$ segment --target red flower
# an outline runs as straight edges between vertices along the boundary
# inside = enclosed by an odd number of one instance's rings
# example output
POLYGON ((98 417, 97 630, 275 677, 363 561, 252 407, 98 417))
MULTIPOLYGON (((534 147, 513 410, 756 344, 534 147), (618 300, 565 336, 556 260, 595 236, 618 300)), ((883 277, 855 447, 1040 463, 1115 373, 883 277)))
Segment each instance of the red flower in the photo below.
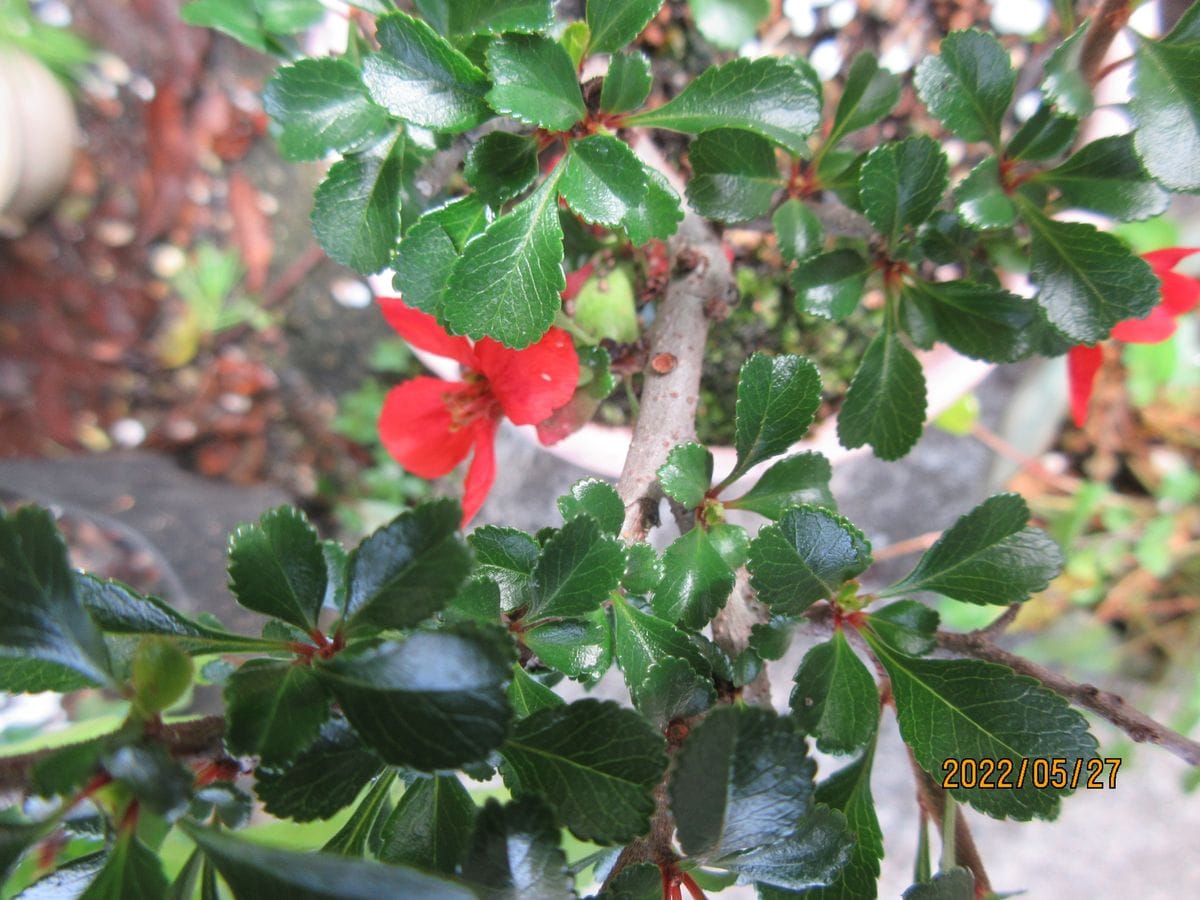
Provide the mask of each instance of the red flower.
POLYGON ((475 450, 464 483, 463 526, 478 512, 494 481, 496 470, 494 439, 500 420, 506 416, 517 425, 538 424, 571 399, 579 378, 579 360, 570 337, 560 329, 552 327, 540 341, 523 350, 512 350, 488 338, 475 343, 447 334, 432 316, 406 306, 400 298, 379 298, 385 318, 407 342, 417 348, 458 361, 463 369, 463 381, 445 381, 428 375, 410 379, 389 391, 379 418, 380 437, 387 450, 407 470, 423 478, 442 477, 475 450))
MULTIPOLYGON (((1120 321, 1111 331, 1110 338, 1127 343, 1153 344, 1167 340, 1176 330, 1176 318, 1194 309, 1200 299, 1200 281, 1173 271, 1174 267, 1186 257, 1200 252, 1200 248, 1181 248, 1175 247, 1150 252, 1142 255, 1161 282, 1161 299, 1145 318, 1120 321)), ((1103 352, 1100 344, 1073 346, 1067 355, 1070 403, 1073 421, 1079 428, 1085 424, 1096 375, 1102 366, 1103 352)))

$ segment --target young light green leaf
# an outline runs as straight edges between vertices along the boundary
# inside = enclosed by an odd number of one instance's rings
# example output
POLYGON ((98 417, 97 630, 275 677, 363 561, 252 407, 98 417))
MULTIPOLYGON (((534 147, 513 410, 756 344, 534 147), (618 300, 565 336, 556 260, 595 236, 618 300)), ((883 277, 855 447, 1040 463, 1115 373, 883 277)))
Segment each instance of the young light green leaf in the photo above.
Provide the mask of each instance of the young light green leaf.
POLYGON ((820 452, 806 451, 778 461, 769 468, 746 494, 736 500, 723 502, 726 507, 748 510, 776 521, 792 506, 809 505, 837 509, 829 487, 832 470, 828 461, 820 452))
POLYGON ((357 69, 345 59, 325 58, 309 58, 280 68, 264 88, 263 102, 266 112, 279 127, 277 138, 281 155, 290 160, 319 160, 330 152, 354 150, 378 138, 389 126, 389 118, 385 110, 372 101, 357 69))
POLYGON ((315 193, 311 217, 313 232, 324 251, 333 259, 363 274, 370 274, 385 268, 391 260, 399 235, 406 134, 400 133, 367 150, 350 155, 333 164, 315 193))
POLYGON ((993 496, 959 519, 925 554, 911 573, 884 593, 891 596, 917 591, 932 591, 968 603, 1005 605, 1026 600, 1033 593, 1044 589, 1061 570, 1064 559, 1057 545, 1042 529, 1027 527, 1029 511, 1024 499, 1016 494, 1001 494, 993 496))
POLYGON ((577 20, 568 24, 559 37, 559 41, 566 50, 571 61, 577 70, 583 62, 590 39, 590 30, 586 22, 577 20))
POLYGON ((673 235, 684 216, 678 195, 662 173, 643 164, 647 182, 646 195, 638 206, 628 211, 623 223, 627 235, 634 246, 642 246, 652 240, 667 240, 673 235))
POLYGON ((964 223, 973 228, 982 230, 1011 228, 1016 220, 1016 208, 1000 180, 998 156, 987 157, 977 165, 956 188, 954 194, 958 213, 964 223))
POLYGON ((863 533, 845 519, 825 509, 801 505, 786 512, 777 523, 763 528, 751 543, 748 567, 752 577, 751 583, 761 600, 777 614, 797 616, 817 600, 833 597, 844 583, 864 571, 871 562, 871 547, 863 533))
POLYGON ((771 11, 771 0, 689 0, 693 18, 700 33, 711 43, 724 49, 735 50, 754 38, 760 25, 765 21, 771 11))
POLYGON ((253 0, 254 6, 259 14, 263 29, 268 32, 289 35, 298 33, 311 27, 319 21, 327 10, 319 0, 253 0))
POLYGON ((708 623, 725 604, 734 586, 734 572, 710 540, 708 532, 700 528, 694 528, 672 542, 663 555, 664 575, 654 594, 652 605, 654 612, 663 618, 698 630, 708 623))
POLYGON ((566 157, 559 188, 561 195, 576 213, 588 223, 616 227, 644 201, 647 189, 647 178, 640 162, 626 143, 609 135, 596 134, 572 143, 566 157))
POLYGON ((1170 191, 1200 191, 1200 42, 1154 41, 1138 35, 1135 53, 1136 62, 1130 99, 1130 108, 1137 126, 1134 135, 1135 148, 1150 174, 1170 191))
POLYGON ((678 444, 668 452, 667 461, 657 470, 657 476, 665 493, 683 506, 691 508, 699 506, 704 500, 712 481, 713 459, 711 452, 704 446, 693 443, 678 444))
POLYGON ((624 554, 620 542, 614 537, 602 533, 598 522, 588 515, 570 519, 560 531, 546 542, 531 578, 529 607, 525 617, 528 622, 535 622, 542 618, 579 616, 597 609, 616 587, 624 570, 624 554))
POLYGON ((793 262, 803 260, 820 252, 823 247, 823 228, 817 216, 807 204, 797 198, 790 198, 782 203, 776 210, 772 217, 772 223, 777 239, 779 251, 785 262, 793 262))
POLYGON ((936 645, 936 632, 939 622, 939 613, 925 605, 913 600, 900 600, 868 614, 869 627, 878 638, 899 652, 909 656, 922 656, 930 652, 936 645))
POLYGON ((519 350, 539 340, 553 322, 566 281, 562 272, 563 234, 557 211, 557 183, 561 165, 537 190, 506 215, 491 223, 480 237, 468 244, 452 271, 442 312, 451 331, 477 339, 490 337, 519 350))
POLYGON ((966 281, 930 282, 915 280, 904 284, 901 294, 905 303, 915 305, 923 317, 934 325, 940 338, 959 352, 969 357, 997 362, 1012 362, 1028 356, 1033 350, 1038 311, 1033 302, 998 287, 966 281))
POLYGON ((568 897, 573 895, 574 879, 568 871, 566 858, 560 847, 561 835, 553 814, 540 798, 530 796, 502 804, 492 797, 477 816, 461 874, 465 880, 481 885, 486 896, 498 900, 522 900, 535 897, 568 897))
POLYGON ((776 192, 785 186, 785 181, 780 174, 773 145, 767 140, 752 133, 735 129, 718 129, 700 134, 690 145, 689 158, 693 174, 687 186, 687 195, 690 203, 699 215, 725 222, 740 222, 750 220, 766 213, 776 192))
POLYGON ((441 609, 454 597, 467 571, 469 553, 456 534, 461 514, 458 504, 452 501, 440 500, 406 511, 365 539, 350 555, 348 567, 348 586, 345 616, 349 630, 365 626, 399 629, 412 627, 441 609))
POLYGON ((928 219, 941 200, 947 188, 949 163, 938 141, 926 136, 920 136, 881 145, 869 153, 862 165, 860 180, 860 199, 866 216, 881 233, 893 240, 905 227, 915 227, 928 219))
POLYGON ((864 293, 867 279, 874 267, 856 250, 845 248, 803 258, 790 276, 798 310, 832 321, 841 321, 856 309, 864 293))
POLYGON ((662 5, 662 0, 588 0, 586 7, 586 20, 591 33, 590 53, 610 53, 620 50, 633 41, 655 16, 662 5))
POLYGON ((848 449, 870 444, 878 457, 887 460, 899 459, 909 451, 920 436, 925 416, 926 399, 925 380, 920 363, 893 332, 887 331, 877 336, 869 346, 852 381, 839 414, 837 430, 840 443, 848 449))
POLYGON ((739 374, 736 408, 735 445, 738 463, 723 483, 730 484, 759 462, 784 452, 803 436, 814 418, 821 399, 820 377, 814 365, 806 359, 790 354, 774 357, 758 352, 744 363, 739 374))
POLYGON ((383 828, 379 859, 390 864, 415 866, 443 874, 452 874, 465 854, 477 811, 475 804, 457 777, 436 775, 429 777, 419 777, 409 785, 383 828))
POLYGON ((602 85, 600 107, 602 111, 610 113, 621 113, 636 109, 644 103, 652 86, 652 76, 649 60, 641 52, 629 50, 613 54, 609 64, 609 68, 602 85))
POLYGON ((393 286, 408 306, 436 316, 440 313, 449 276, 459 255, 450 236, 438 221, 422 220, 413 225, 398 247, 393 265, 395 271, 393 286))
POLYGON ((855 56, 847 73, 845 84, 834 115, 830 133, 826 140, 827 145, 834 146, 846 135, 874 123, 888 114, 899 100, 902 84, 900 78, 880 66, 877 58, 870 53, 862 52, 855 56))
POLYGON ((585 478, 573 484, 568 494, 559 497, 557 501, 558 510, 565 521, 584 515, 588 515, 595 519, 604 533, 615 535, 620 531, 624 518, 624 505, 615 489, 608 483, 596 478, 585 478))
POLYGON ((303 513, 291 507, 279 507, 264 514, 257 525, 243 525, 234 532, 229 543, 229 568, 230 586, 242 606, 290 623, 305 631, 315 627, 327 586, 327 568, 319 537, 303 513))
POLYGON ((476 556, 476 572, 489 578, 499 586, 502 611, 511 612, 528 604, 529 580, 537 563, 541 550, 537 542, 529 535, 516 529, 493 526, 483 526, 475 530, 467 539, 476 556))
POLYGON ((652 791, 668 766, 662 738, 639 714, 610 702, 584 699, 568 705, 539 711, 516 723, 511 736, 499 752, 505 761, 500 770, 506 784, 517 798, 532 794, 542 794, 555 811, 558 820, 580 839, 600 844, 623 843, 645 832, 654 808, 652 791), (605 803, 596 803, 596 797, 605 797, 605 803))
POLYGON ((508 35, 493 42, 487 49, 488 68, 493 84, 487 95, 488 101, 497 112, 507 114, 527 124, 544 127, 552 131, 567 131, 587 114, 575 68, 563 45, 540 35, 508 35))
POLYGON ((706 70, 677 96, 663 106, 631 116, 626 123, 632 126, 656 127, 691 133, 698 133, 719 128, 738 128, 756 133, 777 143, 796 154, 807 154, 806 139, 820 122, 821 97, 811 72, 802 60, 767 57, 755 60, 739 59, 706 70))
POLYGON ((1081 148, 1059 166, 1036 177, 1037 183, 1056 189, 1061 194, 1058 203, 1061 207, 1084 209, 1122 221, 1140 220, 1162 213, 1169 203, 1170 195, 1149 176, 1134 151, 1135 135, 1127 134, 1101 138, 1081 148))
MULTIPOLYGON (((865 637, 890 677, 901 734, 924 770, 939 780, 945 773, 943 765, 947 759, 1011 759, 1015 774, 1026 759, 1063 759, 1068 773, 1076 760, 1094 756, 1098 744, 1088 732, 1087 721, 1060 696, 1003 666, 976 660, 945 660, 917 659, 901 655, 866 630, 865 637)), ((1031 777, 1020 783, 1014 774, 1011 790, 955 789, 950 792, 991 816, 1019 819, 1054 818, 1066 789, 1036 788, 1031 777)))
POLYGON ((611 665, 613 652, 611 627, 606 610, 598 609, 582 617, 562 619, 532 626, 524 632, 524 643, 537 657, 540 662, 573 678, 594 681, 606 672, 611 665))
POLYGON ((444 34, 455 37, 482 34, 496 34, 506 32, 538 32, 549 28, 553 22, 552 0, 416 0, 416 5, 422 16, 444 34))
POLYGON ((827 753, 842 754, 850 753, 867 744, 878 729, 880 703, 875 681, 863 663, 850 647, 843 632, 839 628, 829 641, 814 646, 805 656, 794 677, 795 686, 789 699, 792 712, 800 726, 815 738, 818 748, 827 753))
POLYGON ((486 135, 472 147, 467 156, 464 171, 465 178, 492 208, 497 209, 516 197, 534 182, 538 173, 536 142, 531 137, 503 132, 493 132, 486 135))
POLYGON ((939 55, 926 57, 916 69, 915 85, 921 99, 939 121, 958 136, 969 141, 987 141, 999 150, 1001 122, 1013 98, 1016 78, 1008 53, 994 35, 972 29, 953 32, 943 39, 939 55))
POLYGON ((254 659, 245 663, 227 679, 224 689, 227 722, 226 745, 235 756, 257 756, 266 767, 278 767, 292 760, 315 740, 322 725, 330 716, 330 705, 328 695, 310 668, 282 660, 254 659))
POLYGON ((264 53, 271 52, 267 36, 263 31, 261 19, 253 5, 242 0, 192 0, 179 11, 181 20, 190 25, 215 29, 251 48, 264 53))
POLYGON ((374 101, 396 116, 417 125, 439 131, 460 132, 474 127, 490 116, 484 96, 489 86, 485 74, 424 22, 399 12, 378 18, 376 35, 381 51, 367 56, 363 62, 363 79, 374 101))

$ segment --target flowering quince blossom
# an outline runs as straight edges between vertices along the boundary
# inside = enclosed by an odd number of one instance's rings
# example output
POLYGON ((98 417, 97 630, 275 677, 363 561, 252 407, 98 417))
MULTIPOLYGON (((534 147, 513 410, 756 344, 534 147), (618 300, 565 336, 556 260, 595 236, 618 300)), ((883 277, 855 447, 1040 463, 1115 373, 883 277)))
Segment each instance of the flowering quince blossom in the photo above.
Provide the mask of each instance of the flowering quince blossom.
POLYGON ((501 418, 506 417, 517 425, 538 424, 571 399, 579 379, 579 360, 570 336, 560 328, 551 328, 540 341, 522 350, 513 350, 487 337, 473 344, 468 339, 449 335, 430 315, 406 306, 400 298, 379 298, 385 319, 411 346, 457 361, 463 368, 463 381, 448 381, 430 376, 419 376, 394 387, 386 397, 379 419, 380 439, 387 450, 408 471, 422 478, 443 477, 474 450, 464 483, 463 526, 479 511, 494 481, 496 472, 494 440, 501 418))
MULTIPOLYGON (((1194 309, 1200 299, 1200 281, 1172 270, 1184 258, 1200 252, 1200 248, 1181 248, 1175 247, 1150 252, 1142 255, 1162 283, 1160 301, 1145 318, 1120 321, 1111 331, 1110 338, 1127 343, 1153 344, 1167 340, 1176 330, 1176 318, 1194 309)), ((1096 376, 1103 363, 1103 350, 1099 344, 1073 346, 1068 353, 1068 371, 1070 402, 1073 421, 1079 427, 1085 425, 1096 376)))

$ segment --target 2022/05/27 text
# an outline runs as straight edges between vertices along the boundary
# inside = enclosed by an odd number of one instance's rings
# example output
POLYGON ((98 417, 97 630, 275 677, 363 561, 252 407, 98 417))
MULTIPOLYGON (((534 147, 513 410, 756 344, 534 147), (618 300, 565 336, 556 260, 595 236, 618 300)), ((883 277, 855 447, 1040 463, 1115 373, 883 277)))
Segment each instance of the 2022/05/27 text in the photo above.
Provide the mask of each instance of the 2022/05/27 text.
POLYGON ((942 763, 942 789, 991 789, 1008 790, 1021 789, 1028 785, 1038 789, 1116 789, 1116 776, 1122 760, 1118 758, 1067 759, 1063 758, 948 758, 942 763))

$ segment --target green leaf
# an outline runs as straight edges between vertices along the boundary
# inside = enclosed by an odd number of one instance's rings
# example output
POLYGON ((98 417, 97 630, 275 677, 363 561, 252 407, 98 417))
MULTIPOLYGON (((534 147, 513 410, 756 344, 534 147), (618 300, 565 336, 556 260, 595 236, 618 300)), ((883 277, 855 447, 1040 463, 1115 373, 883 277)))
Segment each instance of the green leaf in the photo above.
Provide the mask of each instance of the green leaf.
POLYGON ((0 884, 6 884, 9 875, 25 852, 42 839, 52 830, 54 824, 47 822, 21 823, 16 822, 0 822, 0 884))
POLYGON ((636 209, 646 197, 647 181, 642 165, 626 143, 610 135, 596 134, 572 143, 566 156, 562 176, 559 182, 560 193, 574 211, 588 223, 614 227, 622 223, 631 210, 636 209))
POLYGON ((649 61, 646 56, 639 52, 631 50, 613 54, 601 89, 600 110, 610 113, 623 113, 640 107, 648 96, 652 86, 652 75, 649 61))
POLYGON ((861 168, 860 197, 866 216, 881 233, 892 239, 905 227, 914 227, 927 220, 942 199, 948 184, 948 159, 937 141, 927 135, 881 145, 868 154, 861 168))
POLYGON ((103 867, 110 854, 105 849, 91 853, 88 853, 61 865, 54 871, 33 883, 20 894, 22 900, 58 900, 65 897, 80 897, 90 882, 103 867))
POLYGON ((662 5, 662 0, 588 0, 586 7, 586 20, 591 32, 590 53, 610 53, 620 50, 635 39, 654 17, 662 5))
POLYGON ((902 896, 903 900, 973 900, 976 896, 974 876, 968 868, 954 867, 948 870, 940 872, 929 882, 915 884, 906 889, 902 896))
POLYGON ((974 229, 1004 229, 1012 227, 1016 220, 1016 207, 1001 183, 999 171, 999 159, 995 156, 988 156, 973 169, 955 189, 956 208, 963 222, 974 229))
POLYGON ((856 840, 847 863, 831 886, 804 895, 811 900, 858 900, 877 897, 877 883, 880 873, 880 862, 884 854, 883 837, 870 788, 870 778, 876 745, 871 743, 860 758, 832 775, 817 786, 816 800, 842 812, 856 840))
POLYGON ((1007 51, 993 35, 972 29, 953 32, 943 39, 939 55, 926 57, 916 69, 915 85, 920 98, 939 121, 958 136, 969 141, 987 141, 999 149, 1001 123, 1013 97, 1016 77, 1007 51))
POLYGON ((101 633, 79 600, 65 546, 48 511, 28 505, 8 514, 0 509, 0 651, 0 689, 15 692, 50 690, 109 683, 110 661, 101 633))
POLYGON ((623 224, 630 241, 636 246, 642 246, 652 240, 667 240, 674 234, 684 215, 677 193, 662 173, 643 164, 647 182, 646 195, 638 206, 628 211, 623 224))
POLYGON ((424 17, 444 34, 462 36, 508 32, 537 32, 548 28, 553 22, 552 0, 417 0, 416 5, 424 17))
POLYGON ((287 897, 296 900, 316 900, 335 897, 347 900, 377 900, 382 897, 434 897, 459 900, 475 900, 475 892, 450 880, 403 867, 321 853, 301 852, 263 846, 220 831, 185 822, 180 825, 188 836, 200 846, 237 897, 287 897))
POLYGON ((192 803, 189 809, 189 815, 199 820, 216 818, 215 820, 232 829, 240 829, 248 823, 254 807, 254 802, 251 796, 237 787, 233 783, 225 781, 216 781, 194 790, 192 803))
POLYGON ((620 542, 610 535, 602 534, 598 522, 588 515, 570 519, 545 545, 532 575, 529 605, 525 621, 534 622, 541 618, 578 616, 596 610, 616 587, 624 568, 624 555, 620 542))
POLYGON ((193 0, 180 9, 180 18, 189 25, 212 28, 225 34, 247 46, 264 53, 272 52, 261 26, 261 21, 253 5, 243 0, 193 0))
POLYGON ((773 145, 765 139, 749 132, 728 128, 705 132, 693 140, 689 149, 689 159, 693 174, 687 185, 687 196, 693 208, 702 216, 724 222, 743 222, 765 214, 770 209, 775 193, 786 185, 780 174, 773 145))
POLYGON ((408 865, 451 876, 465 853, 478 810, 470 796, 456 776, 435 775, 430 777, 419 777, 409 785, 384 827, 382 844, 379 854, 380 860, 391 864, 408 865))
POLYGON ((831 147, 836 145, 845 135, 873 124, 888 114, 898 102, 902 86, 901 79, 879 65, 878 59, 870 53, 860 52, 853 60, 847 73, 845 84, 834 115, 830 133, 826 139, 826 144, 831 147))
POLYGON ((657 470, 657 476, 666 494, 685 507, 694 508, 703 503, 712 481, 713 459, 711 452, 704 446, 694 443, 675 445, 668 453, 666 462, 657 470))
POLYGON ((1024 218, 1031 230, 1032 278, 1040 290, 1035 299, 1052 325, 1074 342, 1091 343, 1106 338, 1111 328, 1122 319, 1144 317, 1159 300, 1159 284, 1148 264, 1136 256, 1117 238, 1086 224, 1053 220, 1047 217, 1018 195, 1024 218))
POLYGON ((811 811, 816 765, 808 756, 806 741, 793 720, 762 708, 722 706, 712 711, 688 736, 678 754, 669 792, 681 846, 689 857, 697 857, 717 865, 742 852, 778 842, 791 835, 798 821, 811 811))
POLYGON ((1053 819, 1058 811, 1060 797, 1069 791, 1050 788, 1037 789, 1029 776, 1017 787, 1022 760, 1062 758, 1069 773, 1076 759, 1090 759, 1096 751, 1096 740, 1088 733, 1086 720, 1069 706, 1066 700, 1029 678, 998 665, 977 660, 935 660, 904 657, 865 630, 864 635, 890 677, 901 734, 922 768, 940 782, 944 775, 943 763, 950 758, 1013 760, 1012 789, 995 790, 955 788, 950 793, 990 815, 1026 821, 1034 817, 1053 819))
POLYGON ((377 832, 384 817, 389 815, 391 808, 391 791, 396 775, 395 769, 387 769, 376 778, 375 782, 348 819, 338 831, 321 849, 321 853, 334 853, 347 857, 362 857, 367 854, 372 834, 377 832))
POLYGON ((492 797, 478 814, 462 871, 463 879, 485 886, 485 895, 496 900, 524 900, 531 897, 571 897, 574 892, 574 879, 568 870, 566 858, 560 846, 561 836, 552 813, 539 797, 525 797, 502 805, 492 797))
POLYGON ((264 766, 257 768, 255 779, 255 791, 269 813, 277 817, 303 822, 326 819, 352 802, 363 787, 378 774, 383 765, 378 756, 363 744, 344 719, 337 718, 326 722, 315 741, 283 769, 274 770, 264 766))
POLYGON ((1083 72, 1081 65, 1085 35, 1091 23, 1089 19, 1052 52, 1045 64, 1042 87, 1047 99, 1052 102, 1058 112, 1081 119, 1089 115, 1095 106, 1092 88, 1083 72))
POLYGON ((663 618, 690 628, 700 629, 710 621, 725 604, 734 586, 734 573, 710 540, 708 532, 701 528, 694 528, 677 539, 668 547, 663 556, 664 574, 651 602, 655 613, 663 618))
POLYGON ((454 245, 455 251, 461 253, 466 243, 482 233, 491 220, 488 209, 476 194, 469 194, 452 200, 436 208, 428 211, 422 216, 422 221, 436 222, 444 229, 454 245))
POLYGON ((1002 605, 1026 600, 1033 593, 1044 589, 1061 570, 1063 561, 1058 545, 1042 530, 1027 526, 1029 511, 1024 499, 1016 494, 1001 494, 993 496, 959 519, 925 554, 911 573, 884 593, 892 596, 913 591, 933 591, 963 602, 1002 605))
POLYGON ((759 351, 744 363, 740 371, 737 390, 735 442, 738 463, 722 484, 730 484, 759 462, 787 451, 808 430, 821 401, 820 377, 814 365, 805 358, 788 354, 771 357, 759 351))
POLYGON ((570 23, 563 30, 558 40, 566 50, 573 65, 578 69, 582 63, 587 51, 587 46, 590 40, 590 30, 586 22, 576 20, 570 23))
POLYGON ((312 743, 324 722, 329 718, 329 698, 310 668, 282 660, 254 659, 244 664, 227 679, 224 691, 228 724, 226 743, 232 753, 239 756, 259 756, 264 766, 273 767, 287 763, 312 743))
POLYGON ((1011 362, 1024 358, 1032 352, 1039 312, 1033 302, 998 287, 966 281, 932 282, 914 281, 903 284, 902 293, 905 303, 915 304, 925 318, 934 323, 939 337, 959 352, 969 357, 997 362, 1011 362))
POLYGON ((572 485, 569 493, 558 498, 557 507, 564 520, 567 521, 582 515, 588 515, 595 519, 604 533, 616 535, 623 525, 625 509, 622 501, 614 488, 608 483, 596 478, 585 478, 572 485))
POLYGON ((771 0, 689 0, 693 18, 699 31, 709 42, 724 49, 735 50, 755 37, 759 27, 771 13, 771 0))
POLYGON ((130 684, 133 690, 133 706, 143 713, 157 714, 172 706, 183 697, 192 684, 194 673, 193 662, 186 652, 173 641, 161 636, 146 636, 139 641, 134 649, 130 667, 130 684))
POLYGON ((393 286, 403 298, 406 305, 436 316, 440 313, 449 276, 458 257, 454 244, 444 228, 438 222, 421 220, 410 229, 398 248, 393 265, 395 271, 393 286))
POLYGON ((795 686, 790 699, 791 709, 800 727, 815 738, 818 748, 827 753, 842 754, 850 753, 867 744, 875 733, 879 721, 880 703, 875 681, 863 663, 850 647, 843 632, 839 628, 829 641, 817 645, 808 651, 794 677, 795 686))
POLYGON ((501 609, 507 612, 512 612, 528 604, 529 581, 542 550, 531 536, 516 529, 493 526, 483 526, 475 530, 467 539, 476 556, 476 572, 493 580, 500 587, 501 609))
POLYGON ((550 688, 530 676, 521 665, 517 664, 513 669, 513 679, 508 692, 509 699, 518 718, 524 718, 539 710, 563 705, 564 701, 550 688))
POLYGON ((656 551, 649 544, 637 543, 626 546, 626 567, 622 579, 622 585, 632 594, 650 594, 662 578, 662 567, 656 551))
POLYGON ((776 210, 772 217, 772 225, 777 237, 778 249, 786 263, 803 260, 821 251, 823 247, 823 229, 819 219, 809 206, 799 199, 791 198, 783 202, 776 210))
POLYGON ((926 409, 925 381, 920 363, 893 332, 887 331, 877 336, 869 346, 851 383, 838 417, 838 438, 843 447, 852 448, 870 444, 879 458, 887 460, 899 459, 909 451, 921 435, 926 409))
POLYGON ((763 528, 751 544, 748 567, 752 577, 751 583, 761 600, 777 614, 797 616, 817 600, 834 597, 842 585, 865 570, 871 561, 871 547, 861 531, 846 520, 827 510, 811 506, 800 506, 787 511, 777 523, 763 528))
POLYGON ((541 35, 508 35, 493 42, 487 49, 488 68, 493 83, 487 94, 488 101, 495 110, 530 125, 540 126, 552 131, 566 131, 587 115, 575 67, 562 45, 541 35))
POLYGON ((241 525, 231 537, 229 544, 229 568, 230 586, 240 604, 249 609, 283 620, 305 631, 315 628, 327 587, 327 568, 319 537, 302 512, 290 507, 279 507, 264 514, 257 525, 241 525))
POLYGON ((652 791, 667 767, 663 738, 638 714, 611 702, 584 699, 569 705, 542 710, 515 724, 512 735, 500 751, 505 763, 500 769, 505 783, 517 798, 541 793, 554 810, 559 821, 580 839, 602 844, 623 843, 645 832, 654 808, 652 791))
POLYGON ((497 634, 461 627, 434 632, 418 632, 401 641, 370 642, 351 646, 315 669, 334 695, 352 726, 386 762, 426 770, 455 767, 482 759, 503 741, 512 714, 505 695, 513 653, 509 642, 497 634))
POLYGON ((518 350, 536 342, 548 329, 561 305, 560 292, 566 287, 563 272, 563 234, 557 212, 557 183, 561 165, 537 190, 506 215, 491 223, 480 237, 469 243, 452 271, 442 314, 451 330, 478 340, 488 336, 518 350))
POLYGON ((295 34, 310 28, 322 18, 326 10, 320 0, 253 0, 260 17, 263 29, 268 32, 280 34, 295 34))
POLYGON ((139 840, 132 831, 125 830, 118 838, 103 866, 80 896, 82 900, 161 900, 167 895, 169 884, 158 856, 139 840))
POLYGON ((461 132, 474 127, 489 117, 490 112, 484 98, 489 86, 485 74, 424 22, 399 12, 378 18, 376 36, 381 50, 364 58, 362 77, 374 101, 396 116, 417 125, 438 131, 461 132))
POLYGON ((357 69, 345 59, 325 58, 309 58, 280 68, 265 86, 263 97, 264 109, 280 129, 276 135, 281 156, 290 160, 319 160, 330 152, 355 150, 377 138, 390 126, 387 112, 372 101, 357 69))
POLYGON ((900 600, 867 614, 869 626, 878 638, 899 652, 909 656, 921 656, 930 652, 936 645, 936 632, 939 622, 939 617, 936 611, 914 600, 900 600))
POLYGON ((1058 204, 1063 207, 1085 209, 1122 221, 1140 220, 1163 213, 1171 196, 1148 175, 1134 151, 1134 135, 1126 134, 1098 139, 1080 149, 1061 165, 1037 177, 1037 183, 1057 189, 1060 193, 1058 204))
POLYGON ((701 650, 692 642, 684 631, 669 622, 641 611, 622 599, 613 599, 614 646, 617 658, 631 691, 636 691, 647 679, 654 665, 665 658, 678 658, 688 663, 694 671, 707 678, 711 673, 711 667, 701 650))
POLYGON ((585 282, 574 299, 573 317, 576 328, 584 337, 598 343, 606 340, 622 344, 638 342, 641 333, 636 308, 635 285, 628 266, 618 265, 606 272, 592 274, 585 282))
POLYGON ((163 744, 146 741, 145 743, 120 746, 101 759, 100 766, 115 781, 127 789, 145 810, 158 815, 173 818, 184 810, 190 798, 194 783, 194 773, 172 758, 163 744))
POLYGON ((711 677, 702 674, 686 660, 675 657, 664 657, 650 666, 645 679, 631 689, 631 695, 635 705, 642 714, 660 728, 666 728, 671 721, 686 719, 702 714, 717 702, 717 694, 711 677))
POLYGON ((470 555, 456 534, 461 510, 455 501, 439 500, 404 512, 365 539, 350 555, 346 612, 348 629, 353 630, 364 625, 396 629, 413 627, 444 607, 456 593, 467 571, 470 555))
POLYGON ((726 864, 738 873, 741 880, 752 881, 760 886, 769 886, 791 891, 803 891, 813 887, 831 884, 850 858, 853 842, 844 814, 819 805, 799 825, 794 835, 780 842, 759 847, 745 852, 726 864))
POLYGON ((1066 152, 1073 143, 1078 131, 1078 118, 1057 113, 1052 105, 1043 102, 1035 114, 1026 121, 1009 141, 1005 154, 1006 158, 1013 160, 1045 160, 1066 152))
POLYGON ((1153 41, 1138 35, 1130 107, 1137 126, 1134 136, 1135 147, 1150 174, 1170 191, 1200 191, 1200 42, 1153 41))
POLYGON ((850 249, 839 249, 802 259, 791 275, 791 284, 795 292, 796 305, 799 310, 831 321, 841 321, 856 309, 864 293, 866 282, 874 267, 857 251, 850 249))
POLYGON ((810 505, 836 509, 836 504, 828 486, 833 473, 828 460, 819 452, 807 451, 777 461, 765 472, 748 492, 736 500, 723 502, 726 507, 748 510, 776 521, 792 506, 810 505))
POLYGON ((542 663, 571 677, 592 680, 598 679, 610 667, 613 653, 611 628, 606 610, 598 609, 581 618, 571 618, 548 622, 529 628, 524 634, 524 642, 542 663))
POLYGON ((331 166, 325 178, 316 190, 311 217, 313 231, 323 250, 333 259, 363 274, 370 274, 385 268, 392 258, 399 235, 404 152, 407 136, 399 134, 365 151, 347 156, 331 166))
POLYGON ((660 107, 631 116, 626 123, 631 126, 654 127, 690 133, 698 133, 719 128, 738 128, 761 135, 800 155, 807 154, 806 140, 820 122, 821 98, 806 63, 800 60, 768 57, 755 60, 739 59, 707 69, 672 100, 660 107))
POLYGON ((537 145, 531 137, 503 132, 493 132, 486 135, 472 147, 466 158, 464 174, 467 181, 492 208, 499 209, 505 203, 515 198, 534 182, 538 174, 537 145))

